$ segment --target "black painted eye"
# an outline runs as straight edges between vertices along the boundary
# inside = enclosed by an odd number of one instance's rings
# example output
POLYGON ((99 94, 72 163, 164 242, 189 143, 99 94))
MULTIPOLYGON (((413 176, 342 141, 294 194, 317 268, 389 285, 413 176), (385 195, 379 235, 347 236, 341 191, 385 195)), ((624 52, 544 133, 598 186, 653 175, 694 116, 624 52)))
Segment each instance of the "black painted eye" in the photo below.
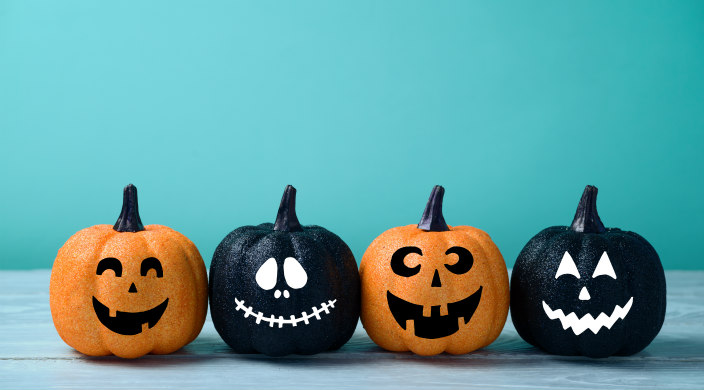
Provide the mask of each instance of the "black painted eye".
POLYGON ((122 266, 120 261, 116 258, 108 257, 110 258, 105 258, 100 261, 97 267, 96 275, 102 275, 104 271, 109 270, 113 270, 116 277, 121 277, 122 273, 122 266))
POLYGON ((163 272, 161 264, 159 260, 153 257, 142 260, 140 272, 141 276, 146 276, 149 270, 153 269, 156 271, 157 277, 163 277, 163 272))
POLYGON ((391 261, 391 267, 394 273, 400 276, 407 277, 413 276, 419 272, 421 267, 419 264, 412 268, 409 267, 404 264, 404 258, 408 255, 412 253, 422 255, 421 249, 417 247, 410 246, 398 249, 393 255, 391 261))
POLYGON ((456 246, 452 247, 446 251, 446 255, 453 254, 458 254, 458 261, 454 264, 451 265, 445 264, 445 267, 451 272, 455 274, 463 274, 467 272, 472 268, 473 264, 473 256, 469 250, 465 248, 456 246))

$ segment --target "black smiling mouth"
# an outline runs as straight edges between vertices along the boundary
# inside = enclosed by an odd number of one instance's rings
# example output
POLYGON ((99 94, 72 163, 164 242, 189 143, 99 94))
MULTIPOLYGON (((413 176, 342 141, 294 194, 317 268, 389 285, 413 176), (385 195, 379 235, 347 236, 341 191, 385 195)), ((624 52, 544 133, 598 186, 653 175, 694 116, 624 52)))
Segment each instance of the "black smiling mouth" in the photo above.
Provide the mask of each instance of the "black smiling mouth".
POLYGON ((423 315, 423 306, 414 304, 397 297, 387 290, 387 298, 390 310, 397 323, 405 330, 407 321, 411 319, 414 323, 415 335, 422 338, 433 339, 445 337, 453 334, 459 330, 459 318, 463 318, 466 325, 469 322, 478 306, 481 297, 482 287, 480 286, 478 290, 468 297, 459 301, 447 304, 449 314, 442 316, 440 313, 440 306, 432 306, 430 316, 425 318, 423 315))
POLYGON ((101 303, 97 298, 93 297, 93 304, 94 310, 99 320, 105 327, 114 332, 123 335, 135 335, 141 333, 143 324, 147 322, 150 329, 155 326, 162 316, 168 304, 169 298, 157 306, 149 310, 141 312, 127 312, 117 311, 115 316, 111 318, 109 308, 101 303))

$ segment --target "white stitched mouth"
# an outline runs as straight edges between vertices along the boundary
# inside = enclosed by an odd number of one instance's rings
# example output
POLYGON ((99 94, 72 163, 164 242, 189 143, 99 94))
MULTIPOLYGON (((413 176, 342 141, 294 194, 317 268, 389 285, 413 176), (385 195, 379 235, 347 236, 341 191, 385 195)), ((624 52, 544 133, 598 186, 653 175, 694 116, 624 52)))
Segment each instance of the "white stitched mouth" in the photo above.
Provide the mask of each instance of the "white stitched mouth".
POLYGON ((309 314, 304 311, 299 317, 292 315, 287 319, 282 316, 275 317, 273 314, 267 317, 261 312, 254 313, 251 306, 246 307, 244 300, 235 299, 236 307, 236 311, 242 310, 245 318, 252 316, 257 324, 259 324, 263 321, 269 324, 270 327, 274 327, 274 325, 278 325, 278 328, 282 328, 284 324, 296 327, 298 323, 302 322, 307 325, 312 317, 320 321, 321 317, 321 314, 329 314, 331 309, 335 308, 336 299, 321 303, 320 308, 316 307, 312 307, 312 312, 309 314))
POLYGON ((609 329, 620 319, 624 319, 630 310, 634 300, 632 296, 623 308, 617 304, 610 316, 602 312, 595 319, 591 314, 587 314, 580 318, 573 312, 567 315, 560 309, 552 310, 546 302, 542 301, 544 311, 551 320, 559 319, 564 330, 571 328, 576 335, 579 335, 589 328, 595 335, 603 326, 609 329))

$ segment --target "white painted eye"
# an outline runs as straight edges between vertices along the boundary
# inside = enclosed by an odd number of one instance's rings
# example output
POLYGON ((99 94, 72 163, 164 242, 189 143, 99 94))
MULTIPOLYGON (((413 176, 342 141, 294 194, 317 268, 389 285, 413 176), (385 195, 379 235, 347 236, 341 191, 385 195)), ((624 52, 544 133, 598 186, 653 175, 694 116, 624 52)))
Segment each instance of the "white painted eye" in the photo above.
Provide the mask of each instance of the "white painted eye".
POLYGON ((570 254, 566 251, 558 268, 557 272, 555 276, 556 279, 565 274, 569 274, 574 276, 579 279, 580 275, 578 271, 575 263, 570 254))
POLYGON ((257 283, 262 289, 267 290, 274 288, 277 282, 277 276, 278 268, 276 260, 274 258, 270 258, 260 267, 255 276, 255 279, 257 283))
POLYGON ((295 289, 299 289, 305 286, 307 282, 307 274, 303 268, 295 258, 289 257, 284 260, 284 275, 286 282, 291 288, 295 289))
POLYGON ((613 279, 617 279, 616 275, 609 258, 606 252, 604 252, 601 257, 598 263, 592 276, 593 279, 598 276, 605 275, 612 277, 613 279))

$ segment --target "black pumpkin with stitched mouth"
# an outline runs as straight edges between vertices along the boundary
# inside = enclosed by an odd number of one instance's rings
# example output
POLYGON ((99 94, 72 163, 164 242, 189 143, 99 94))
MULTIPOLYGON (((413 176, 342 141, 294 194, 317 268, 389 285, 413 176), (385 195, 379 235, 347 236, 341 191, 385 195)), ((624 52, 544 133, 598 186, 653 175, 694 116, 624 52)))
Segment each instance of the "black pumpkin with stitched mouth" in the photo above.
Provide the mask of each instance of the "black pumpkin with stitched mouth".
POLYGON ((478 290, 466 298, 458 301, 447 304, 448 315, 441 315, 440 310, 441 306, 432 306, 429 317, 423 316, 423 305, 417 305, 402 299, 387 291, 387 297, 389 308, 396 322, 405 330, 406 326, 408 320, 413 320, 415 335, 422 338, 433 339, 445 337, 456 333, 459 329, 459 319, 462 318, 465 325, 468 324, 477 308, 481 299, 482 287, 480 286, 478 290))
POLYGON ((339 348, 350 339, 358 322, 360 307, 360 281, 356 262, 350 249, 337 235, 319 226, 301 226, 295 212, 295 187, 286 186, 275 222, 237 228, 224 238, 215 251, 210 270, 210 306, 213 323, 220 336, 237 353, 262 353, 272 356, 292 354, 311 354, 339 348))

